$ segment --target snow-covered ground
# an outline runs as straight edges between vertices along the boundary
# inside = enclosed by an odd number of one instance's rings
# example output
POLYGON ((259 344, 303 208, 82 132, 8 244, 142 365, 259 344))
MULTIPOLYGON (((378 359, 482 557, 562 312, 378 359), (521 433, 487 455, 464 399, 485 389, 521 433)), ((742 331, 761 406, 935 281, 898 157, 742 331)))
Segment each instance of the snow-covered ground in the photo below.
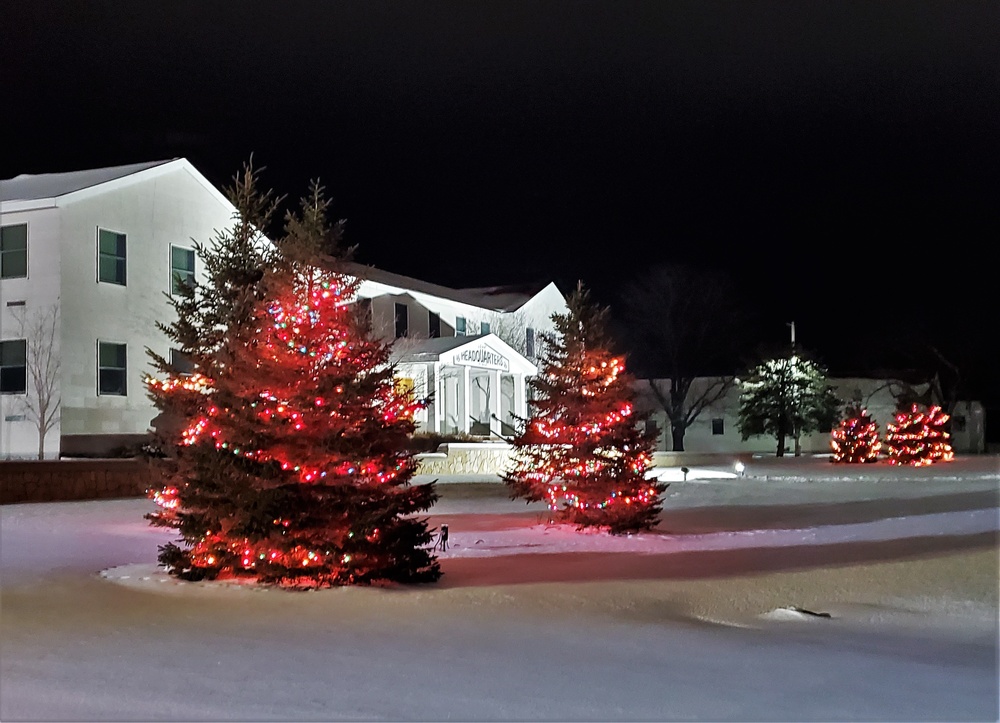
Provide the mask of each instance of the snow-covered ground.
POLYGON ((441 480, 441 499, 428 515, 433 526, 449 523, 451 548, 439 554, 445 575, 435 586, 356 588, 294 593, 221 583, 181 583, 156 568, 156 547, 174 537, 141 519, 152 503, 137 499, 0 507, 0 721, 13 720, 910 720, 998 720, 997 532, 1000 527, 1000 466, 996 457, 975 457, 916 471, 876 465, 850 469, 818 459, 758 460, 741 477, 723 469, 661 470, 669 484, 660 525, 653 532, 621 538, 549 525, 544 506, 509 500, 502 485, 441 480))

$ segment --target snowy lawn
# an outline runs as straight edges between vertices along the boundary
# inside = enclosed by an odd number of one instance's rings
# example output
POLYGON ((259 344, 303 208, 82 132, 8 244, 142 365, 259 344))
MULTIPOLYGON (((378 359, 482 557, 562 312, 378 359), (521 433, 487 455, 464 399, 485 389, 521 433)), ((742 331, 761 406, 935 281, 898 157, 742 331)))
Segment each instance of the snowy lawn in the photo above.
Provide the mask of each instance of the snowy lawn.
POLYGON ((740 478, 723 469, 692 470, 686 479, 670 478, 660 525, 651 533, 620 538, 549 525, 544 507, 510 500, 501 484, 441 482, 441 499, 428 516, 433 526, 449 523, 451 548, 440 555, 444 576, 436 585, 293 593, 220 583, 182 584, 155 568, 156 548, 174 535, 148 527, 142 517, 152 504, 138 499, 0 507, 0 720, 998 720, 997 531, 1000 527, 1000 468, 996 457, 977 457, 923 470, 901 470, 880 465, 848 468, 817 459, 759 460, 740 478))

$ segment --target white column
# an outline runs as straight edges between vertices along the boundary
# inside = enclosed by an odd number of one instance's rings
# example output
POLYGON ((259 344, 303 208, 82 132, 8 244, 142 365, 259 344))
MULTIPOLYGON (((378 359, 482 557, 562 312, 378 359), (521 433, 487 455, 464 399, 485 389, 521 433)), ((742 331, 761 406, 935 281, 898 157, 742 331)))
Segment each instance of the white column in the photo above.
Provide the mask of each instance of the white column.
POLYGON ((471 382, 470 375, 470 367, 463 364, 462 389, 463 408, 461 411, 461 421, 460 428, 465 434, 469 433, 470 427, 471 402, 470 393, 471 382))
POLYGON ((489 423, 491 432, 497 435, 501 435, 500 418, 500 414, 502 401, 501 398, 502 393, 501 386, 501 371, 498 369, 490 372, 490 383, 491 387, 490 404, 490 415, 489 423))
POLYGON ((513 374, 514 390, 514 414, 518 417, 523 418, 527 417, 526 402, 525 378, 523 374, 513 374))
POLYGON ((442 433, 442 419, 446 412, 444 408, 444 400, 442 395, 441 372, 441 366, 440 362, 433 362, 433 368, 434 382, 432 391, 433 395, 432 409, 433 411, 433 419, 429 420, 429 426, 432 431, 438 433, 442 433))

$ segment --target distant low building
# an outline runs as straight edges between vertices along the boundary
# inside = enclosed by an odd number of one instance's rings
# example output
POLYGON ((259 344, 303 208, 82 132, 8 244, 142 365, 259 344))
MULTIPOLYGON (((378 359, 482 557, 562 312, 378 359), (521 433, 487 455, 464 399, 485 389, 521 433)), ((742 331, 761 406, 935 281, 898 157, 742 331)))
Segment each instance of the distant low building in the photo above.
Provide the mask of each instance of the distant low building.
MULTIPOLYGON (((769 436, 754 436, 744 441, 737 426, 740 390, 737 384, 723 397, 705 409, 687 429, 684 438, 684 451, 698 453, 726 453, 747 452, 774 455, 776 451, 776 438, 769 436)), ((898 408, 897 395, 904 385, 897 380, 852 377, 828 379, 841 400, 860 399, 879 427, 880 434, 884 435, 887 423, 892 423, 898 408)), ((981 453, 985 451, 985 411, 979 401, 960 401, 952 414, 952 447, 958 453, 981 453)), ((637 409, 650 412, 648 424, 658 431, 656 450, 672 451, 670 422, 647 378, 635 383, 637 409)), ((802 436, 801 449, 803 454, 824 454, 830 452, 830 429, 802 436)), ((689 399, 694 397, 719 379, 714 377, 699 377, 692 384, 689 399)), ((670 391, 670 379, 653 380, 665 395, 670 391)), ((925 383, 912 388, 918 393, 927 392, 925 383)), ((787 452, 792 453, 794 440, 786 439, 787 452)))
MULTIPOLYGON (((179 159, 62 173, 17 176, 0 184, 0 459, 35 457, 39 446, 32 364, 38 366, 38 321, 53 318, 51 349, 59 369, 49 370, 59 402, 58 419, 44 439, 45 457, 104 454, 116 447, 144 440, 157 411, 146 396, 143 377, 151 371, 146 347, 168 358, 176 354, 156 325, 174 319, 168 300, 179 278, 204 280, 204 269, 194 250, 194 240, 210 245, 218 231, 232 226, 235 208, 190 162, 179 159)), ((383 339, 395 339, 400 383, 433 400, 417 421, 423 430, 499 435, 525 408, 525 380, 534 374, 539 335, 551 329, 551 313, 565 309, 565 299, 555 286, 452 289, 356 264, 349 269, 363 279, 358 303, 369 305, 374 332, 383 339)))

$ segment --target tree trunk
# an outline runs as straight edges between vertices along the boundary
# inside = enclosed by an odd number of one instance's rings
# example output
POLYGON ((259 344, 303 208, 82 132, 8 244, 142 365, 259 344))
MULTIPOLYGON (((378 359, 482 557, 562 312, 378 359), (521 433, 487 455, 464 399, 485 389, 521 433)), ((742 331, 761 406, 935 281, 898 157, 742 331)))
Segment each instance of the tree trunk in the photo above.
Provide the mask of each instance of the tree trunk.
POLYGON ((38 449, 37 458, 39 460, 44 460, 44 443, 45 433, 43 429, 39 429, 38 449))
POLYGON ((685 431, 684 427, 672 423, 671 427, 672 447, 672 451, 679 452, 684 452, 684 441, 685 431))
POLYGON ((794 457, 801 457, 801 445, 799 436, 796 436, 794 440, 794 457))
POLYGON ((784 455, 785 434, 782 432, 776 435, 777 439, 776 457, 783 457, 784 455))

